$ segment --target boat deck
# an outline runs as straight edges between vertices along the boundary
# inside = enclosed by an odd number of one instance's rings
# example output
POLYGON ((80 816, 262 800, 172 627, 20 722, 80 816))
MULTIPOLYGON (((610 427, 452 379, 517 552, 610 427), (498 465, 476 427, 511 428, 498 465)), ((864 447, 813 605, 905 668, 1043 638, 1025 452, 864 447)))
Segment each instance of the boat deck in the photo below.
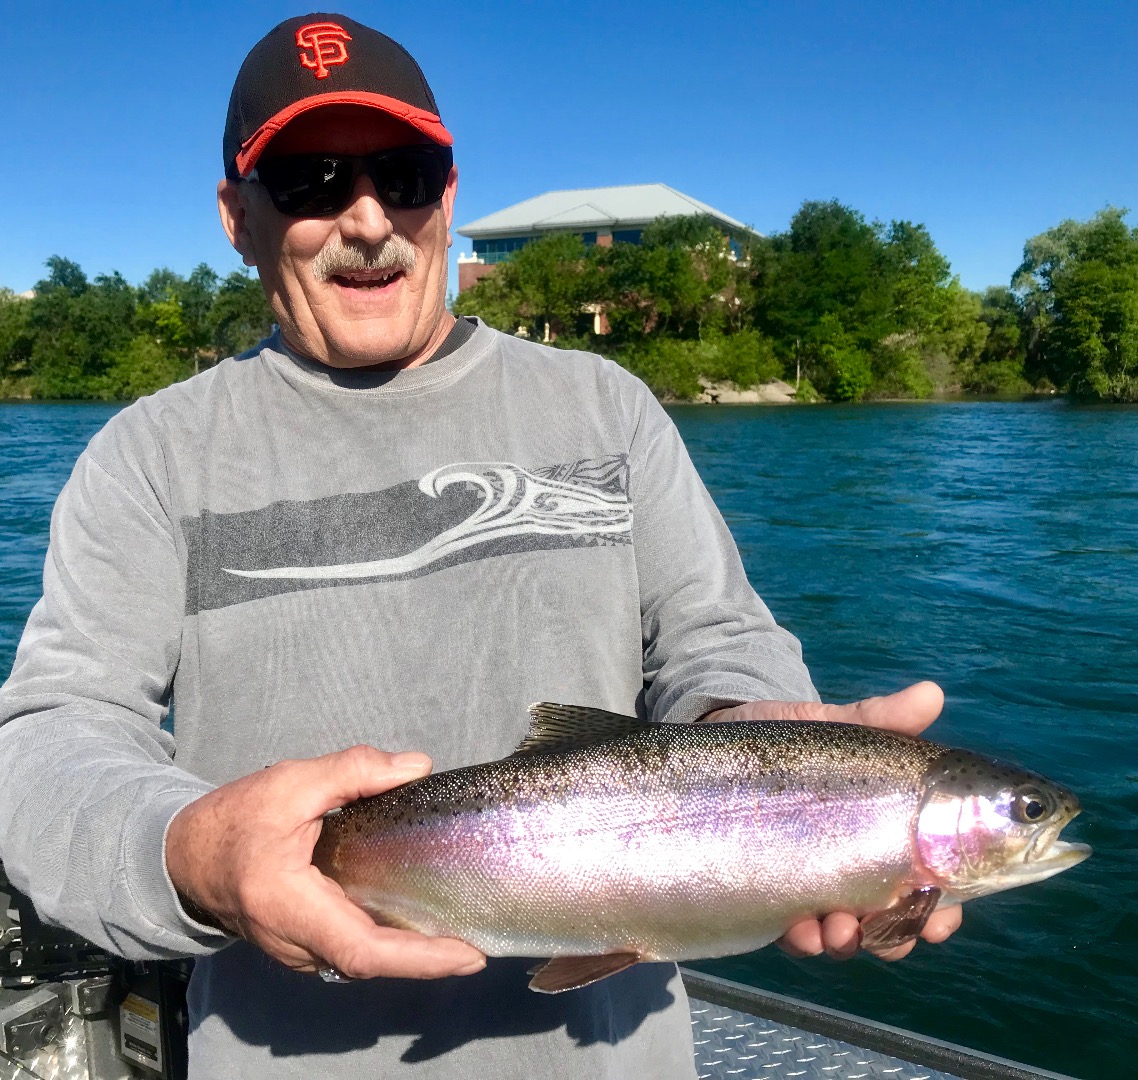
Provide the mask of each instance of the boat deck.
POLYGON ((700 1080, 897 1080, 1073 1080, 1059 1074, 988 1055, 882 1024, 687 969, 681 969, 689 996, 696 1069, 700 1080))
POLYGON ((778 1023, 694 999, 691 1006, 695 1062, 699 1080, 744 1080, 755 1077, 843 1080, 961 1080, 958 1077, 798 1028, 778 1023))

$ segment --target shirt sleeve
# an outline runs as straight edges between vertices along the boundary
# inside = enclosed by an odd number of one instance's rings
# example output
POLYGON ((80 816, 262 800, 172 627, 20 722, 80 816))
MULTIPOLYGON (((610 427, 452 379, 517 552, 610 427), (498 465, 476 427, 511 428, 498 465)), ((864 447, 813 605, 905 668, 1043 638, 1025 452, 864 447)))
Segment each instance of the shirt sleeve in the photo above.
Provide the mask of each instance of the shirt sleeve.
POLYGON ((31 897, 40 916, 121 955, 138 959, 207 953, 228 944, 229 937, 186 916, 165 869, 164 846, 167 826, 178 811, 213 786, 173 765, 174 738, 161 728, 179 655, 184 588, 171 525, 157 492, 125 468, 117 478, 89 450, 81 456, 54 509, 44 576, 44 595, 30 615, 10 678, 0 692, 0 853, 12 883, 31 897))
POLYGON ((779 626, 747 580, 735 542, 696 471, 674 423, 650 393, 644 392, 639 398, 630 452, 630 480, 633 503, 633 535, 640 589, 647 716, 672 722, 693 722, 713 709, 754 700, 819 700, 795 637, 779 626))

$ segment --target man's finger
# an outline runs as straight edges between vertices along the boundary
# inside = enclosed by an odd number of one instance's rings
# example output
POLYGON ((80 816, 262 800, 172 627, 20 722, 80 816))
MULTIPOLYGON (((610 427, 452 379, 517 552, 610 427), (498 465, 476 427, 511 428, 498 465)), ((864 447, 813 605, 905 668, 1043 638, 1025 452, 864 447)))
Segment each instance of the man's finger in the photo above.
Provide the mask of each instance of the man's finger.
POLYGON ((392 977, 427 978, 472 973, 486 964, 482 952, 457 939, 430 937, 411 931, 379 926, 360 908, 346 898, 340 887, 311 866, 307 875, 291 875, 278 882, 278 888, 263 910, 250 912, 249 937, 282 962, 299 970, 311 970, 330 964, 351 978, 392 977))
POLYGON ((798 958, 820 955, 824 950, 821 924, 817 919, 809 918, 800 921, 789 928, 776 944, 789 955, 798 958))
POLYGON ((954 933, 962 925, 962 910, 961 905, 956 904, 937 909, 931 914, 920 936, 931 943, 941 943, 954 933))
POLYGON ((878 958, 888 962, 893 962, 899 960, 908 955, 912 951, 916 944, 916 940, 914 939, 892 948, 881 950, 869 950, 878 958))
POLYGON ((426 755, 418 752, 388 753, 367 745, 360 745, 312 759, 284 762, 274 768, 288 769, 289 790, 306 792, 305 811, 314 821, 329 810, 345 805, 358 799, 375 795, 428 774, 431 768, 431 759, 426 755))
POLYGON ((933 682, 923 681, 893 694, 869 698, 849 704, 833 704, 814 702, 757 701, 718 710, 708 715, 704 720, 721 722, 736 721, 788 720, 803 721, 829 721, 851 723, 916 735, 925 730, 940 714, 944 701, 943 691, 933 682))
POLYGON ((859 921, 855 916, 842 912, 836 912, 826 916, 821 922, 821 933, 822 943, 827 955, 836 960, 844 960, 852 958, 859 951, 861 938, 859 921))
POLYGON ((935 721, 943 709, 944 695, 940 687, 932 681, 922 681, 893 694, 865 699, 848 705, 826 706, 830 714, 822 718, 862 724, 867 726, 917 735, 935 721))
POLYGON ((480 951, 457 939, 429 937, 410 931, 377 925, 358 907, 353 916, 345 912, 322 928, 307 945, 313 954, 351 978, 370 978, 378 976, 397 978, 437 978, 452 975, 473 973, 485 967, 485 958, 480 951))
MULTIPOLYGON (((777 943, 784 952, 797 958, 815 956, 824 952, 832 958, 840 960, 847 959, 856 954, 860 946, 860 934, 858 922, 853 916, 842 913, 834 913, 821 920, 805 919, 791 927, 777 943)), ((932 943, 942 943, 962 925, 962 909, 958 903, 938 909, 931 915, 921 933, 921 938, 932 943)), ((917 942, 912 941, 899 946, 881 950, 870 950, 879 958, 890 961, 899 959, 911 952, 917 942)))

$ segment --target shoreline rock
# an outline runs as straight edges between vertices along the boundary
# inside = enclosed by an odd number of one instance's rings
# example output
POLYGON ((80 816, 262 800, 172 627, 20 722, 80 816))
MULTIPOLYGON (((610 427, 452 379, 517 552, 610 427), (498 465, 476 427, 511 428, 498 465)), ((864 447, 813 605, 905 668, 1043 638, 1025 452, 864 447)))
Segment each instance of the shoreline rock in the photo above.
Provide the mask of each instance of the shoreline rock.
POLYGON ((796 389, 782 380, 777 379, 745 389, 740 389, 730 382, 715 382, 700 376, 699 382, 703 392, 694 399, 694 403, 712 404, 793 404, 796 400, 796 389))

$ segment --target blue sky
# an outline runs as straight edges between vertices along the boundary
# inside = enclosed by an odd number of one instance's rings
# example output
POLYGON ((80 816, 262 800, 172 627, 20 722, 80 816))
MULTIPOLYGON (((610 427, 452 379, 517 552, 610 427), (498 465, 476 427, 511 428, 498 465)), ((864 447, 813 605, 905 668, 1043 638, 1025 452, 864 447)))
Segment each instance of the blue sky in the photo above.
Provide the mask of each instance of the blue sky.
MULTIPOLYGON (((338 10, 395 36, 420 60, 455 140, 460 177, 458 224, 551 189, 662 181, 768 233, 781 230, 804 199, 837 198, 872 218, 924 221, 967 287, 1006 282, 1019 261, 1024 240, 1068 217, 1085 218, 1109 203, 1138 208, 1138 79, 1132 53, 1138 33, 1138 5, 1122 3, 706 3, 630 2, 527 3, 436 0, 431 4, 347 3, 338 10)), ((5 99, 0 284, 22 291, 42 275, 43 260, 56 253, 75 259, 92 275, 117 269, 135 283, 162 264, 184 274, 203 260, 224 273, 240 265, 218 226, 213 191, 220 172, 220 135, 232 80, 247 49, 276 22, 306 9, 290 3, 5 4, 5 99)))

